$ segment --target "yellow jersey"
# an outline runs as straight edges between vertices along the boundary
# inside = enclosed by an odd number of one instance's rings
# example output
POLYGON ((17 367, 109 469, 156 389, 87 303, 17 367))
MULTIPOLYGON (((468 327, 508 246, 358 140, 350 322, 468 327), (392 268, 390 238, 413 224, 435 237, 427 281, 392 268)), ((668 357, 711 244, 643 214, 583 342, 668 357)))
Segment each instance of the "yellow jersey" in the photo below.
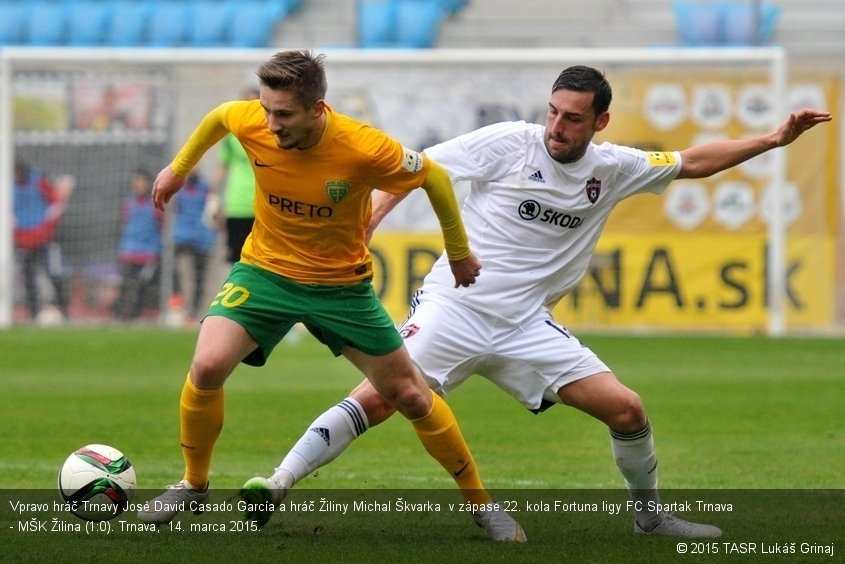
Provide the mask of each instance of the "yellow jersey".
POLYGON ((256 179, 254 226, 243 247, 241 260, 298 282, 307 284, 346 285, 370 278, 373 273, 372 258, 364 241, 371 214, 371 193, 375 188, 395 194, 407 192, 421 185, 428 174, 429 164, 422 154, 409 150, 382 131, 327 108, 326 126, 319 144, 304 150, 278 148, 274 135, 268 129, 263 108, 258 100, 226 102, 209 113, 173 161, 173 169, 178 174, 184 174, 194 166, 204 152, 228 132, 236 136, 248 154, 256 179))

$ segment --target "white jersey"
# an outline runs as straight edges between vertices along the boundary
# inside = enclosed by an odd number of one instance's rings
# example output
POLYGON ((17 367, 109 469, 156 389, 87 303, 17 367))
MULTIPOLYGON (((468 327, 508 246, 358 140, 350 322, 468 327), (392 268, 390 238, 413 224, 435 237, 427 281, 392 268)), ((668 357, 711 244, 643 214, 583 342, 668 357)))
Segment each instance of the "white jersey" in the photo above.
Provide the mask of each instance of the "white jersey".
POLYGON ((544 143, 544 126, 519 121, 494 124, 426 149, 425 153, 448 170, 454 181, 471 181, 470 192, 463 205, 462 212, 472 250, 482 263, 482 271, 476 283, 466 288, 454 288, 454 279, 445 254, 438 259, 422 285, 423 292, 455 301, 473 309, 518 324, 542 308, 552 308, 585 274, 604 225, 616 204, 623 199, 641 192, 661 193, 680 171, 681 163, 679 153, 652 153, 608 143, 590 145, 585 155, 575 163, 561 164, 549 156, 544 143))

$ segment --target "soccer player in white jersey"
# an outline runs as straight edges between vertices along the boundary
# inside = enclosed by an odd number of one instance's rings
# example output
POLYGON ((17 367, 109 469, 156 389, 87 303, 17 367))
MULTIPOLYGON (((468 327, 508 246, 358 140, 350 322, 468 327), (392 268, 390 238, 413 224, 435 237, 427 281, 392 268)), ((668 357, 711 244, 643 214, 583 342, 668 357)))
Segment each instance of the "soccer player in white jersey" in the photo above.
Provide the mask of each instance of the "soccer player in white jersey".
MULTIPOLYGON (((608 216, 618 201, 641 192, 661 193, 673 179, 707 177, 774 148, 788 145, 811 127, 832 119, 828 112, 805 109, 792 113, 776 131, 750 139, 717 141, 674 152, 649 152, 608 143, 593 144, 594 134, 608 127, 611 87, 600 71, 583 65, 564 69, 553 85, 545 126, 518 122, 497 123, 429 148, 425 153, 443 165, 455 180, 472 181, 462 212, 471 243, 483 266, 483 274, 472 287, 456 287, 445 254, 436 262, 413 301, 411 314, 401 328, 407 349, 431 387, 443 396, 475 373, 489 379, 530 410, 538 413, 555 404, 569 404, 608 425, 613 456, 634 501, 641 501, 633 524, 636 533, 686 537, 715 537, 722 534, 718 527, 685 521, 668 513, 647 510, 659 500, 657 466, 652 430, 640 397, 620 382, 603 361, 551 317, 551 309, 583 277, 608 216)), ((279 501, 296 482, 332 460, 368 428, 385 421, 394 411, 365 379, 346 399, 316 418, 270 478, 253 478, 244 485, 245 490, 265 491, 266 498, 279 501)), ((374 194, 372 229, 403 198, 381 193, 374 194)), ((272 514, 254 512, 246 517, 264 524, 272 514)))

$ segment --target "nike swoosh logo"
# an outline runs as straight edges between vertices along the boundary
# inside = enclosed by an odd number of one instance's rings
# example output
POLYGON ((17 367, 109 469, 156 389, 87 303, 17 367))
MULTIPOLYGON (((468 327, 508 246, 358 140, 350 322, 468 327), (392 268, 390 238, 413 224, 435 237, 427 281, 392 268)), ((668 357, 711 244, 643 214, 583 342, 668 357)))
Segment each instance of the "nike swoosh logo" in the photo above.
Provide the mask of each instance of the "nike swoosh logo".
POLYGON ((260 162, 256 159, 254 159, 254 163, 256 167, 271 167, 274 165, 265 163, 260 162))
POLYGON ((454 476, 456 477, 460 476, 469 465, 469 462, 467 462, 458 470, 453 473, 454 476))
POLYGON ((189 449, 193 449, 197 448, 195 446, 187 445, 183 443, 180 443, 180 446, 183 448, 189 449))

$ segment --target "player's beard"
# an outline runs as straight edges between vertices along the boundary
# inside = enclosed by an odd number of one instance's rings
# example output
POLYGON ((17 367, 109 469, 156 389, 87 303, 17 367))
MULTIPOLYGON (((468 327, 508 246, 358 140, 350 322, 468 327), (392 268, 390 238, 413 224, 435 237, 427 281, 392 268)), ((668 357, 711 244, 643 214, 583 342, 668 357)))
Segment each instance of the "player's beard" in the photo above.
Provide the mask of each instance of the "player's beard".
POLYGON ((549 155, 555 161, 565 164, 574 162, 580 159, 586 151, 588 141, 581 144, 573 144, 571 139, 555 137, 547 130, 544 140, 544 144, 549 155), (557 144, 559 148, 556 149, 552 147, 553 142, 557 144))

